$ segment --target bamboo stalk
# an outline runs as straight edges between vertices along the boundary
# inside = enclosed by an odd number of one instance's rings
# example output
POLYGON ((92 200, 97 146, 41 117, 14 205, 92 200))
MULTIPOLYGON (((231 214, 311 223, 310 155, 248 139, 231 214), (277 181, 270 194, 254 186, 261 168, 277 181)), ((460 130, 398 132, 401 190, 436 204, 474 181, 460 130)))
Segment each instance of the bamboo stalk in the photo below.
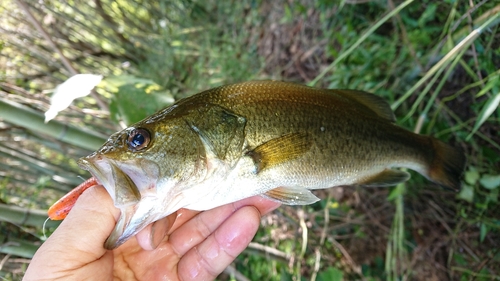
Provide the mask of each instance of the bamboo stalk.
POLYGON ((3 241, 3 244, 0 244, 0 253, 22 257, 27 258, 32 258, 39 247, 39 245, 36 245, 30 242, 27 242, 20 239, 6 237, 0 234, 0 241, 3 241))
MULTIPOLYGON (((27 209, 13 205, 1 204, 0 202, 0 220, 10 222, 17 225, 26 226, 31 226, 42 227, 48 216, 46 211, 38 210, 33 210, 27 209)), ((46 227, 57 227, 60 223, 60 221, 54 221, 50 220, 46 222, 46 227)))
POLYGON ((42 114, 25 106, 0 98, 0 117, 5 121, 28 129, 39 133, 51 135, 61 141, 89 150, 95 150, 101 146, 107 138, 94 132, 86 131, 53 120, 45 125, 44 118, 42 114))
POLYGON ((52 177, 56 175, 60 178, 60 182, 71 185, 78 185, 82 181, 75 176, 71 176, 75 173, 74 172, 66 171, 58 166, 48 163, 42 160, 37 159, 23 153, 13 148, 3 147, 5 146, 0 145, 0 154, 6 155, 11 158, 23 162, 37 170, 43 173, 52 177))
MULTIPOLYGON (((13 175, 5 172, 0 172, 0 185, 7 177, 7 183, 10 183, 19 187, 30 188, 38 184, 37 179, 30 175, 30 179, 26 177, 26 171, 24 174, 18 173, 13 175)), ((73 189, 76 185, 70 185, 57 182, 51 177, 51 180, 44 184, 43 187, 45 189, 49 189, 64 193, 65 193, 73 189)), ((40 174, 35 176, 40 177, 40 174)))
MULTIPOLYGON (((5 142, 0 144, 0 151, 2 151, 13 156, 17 155, 21 159, 25 159, 29 161, 45 168, 50 168, 53 172, 60 173, 65 173, 70 174, 75 172, 75 170, 68 166, 62 165, 57 165, 47 161, 41 157, 38 152, 30 150, 18 145, 16 145, 20 143, 5 142), (9 153, 14 152, 16 153, 9 153)), ((63 151, 58 151, 63 154, 68 154, 63 151)))

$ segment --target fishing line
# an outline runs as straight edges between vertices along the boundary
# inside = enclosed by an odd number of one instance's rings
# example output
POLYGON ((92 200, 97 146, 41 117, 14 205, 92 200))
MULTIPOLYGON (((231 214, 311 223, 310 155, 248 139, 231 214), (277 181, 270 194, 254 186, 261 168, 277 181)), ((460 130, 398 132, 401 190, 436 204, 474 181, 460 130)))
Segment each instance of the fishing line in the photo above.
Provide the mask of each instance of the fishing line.
POLYGON ((44 222, 42 228, 43 236, 43 240, 47 240, 48 236, 47 238, 45 230, 47 221, 51 218, 48 217, 47 218, 44 222))

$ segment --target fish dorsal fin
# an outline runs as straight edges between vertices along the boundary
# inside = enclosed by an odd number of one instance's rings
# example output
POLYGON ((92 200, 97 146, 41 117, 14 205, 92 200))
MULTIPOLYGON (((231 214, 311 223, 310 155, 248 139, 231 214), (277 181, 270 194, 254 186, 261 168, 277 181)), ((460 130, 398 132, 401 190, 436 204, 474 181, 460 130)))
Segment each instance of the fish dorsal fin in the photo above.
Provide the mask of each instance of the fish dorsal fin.
POLYGON ((248 152, 247 155, 251 157, 256 165, 257 173, 263 170, 297 158, 299 157, 309 150, 311 146, 311 141, 308 134, 304 133, 291 133, 278 138, 272 139, 258 146, 253 150, 248 152))
POLYGON ((314 203, 320 200, 319 198, 314 195, 311 191, 302 187, 278 187, 267 192, 261 195, 265 198, 273 200, 283 204, 290 205, 306 205, 314 203))
POLYGON ((206 151, 206 155, 212 155, 222 160, 232 161, 240 157, 244 141, 244 130, 246 123, 246 119, 220 106, 211 104, 205 104, 192 110, 191 114, 184 116, 185 121, 199 137, 206 151))
POLYGON ((355 101, 363 105, 372 111, 376 114, 381 117, 389 120, 392 122, 396 121, 394 114, 388 103, 382 98, 373 94, 362 91, 354 90, 332 90, 337 94, 348 99, 355 101))
POLYGON ((377 186, 381 187, 388 186, 393 186, 406 181, 410 178, 410 174, 404 171, 389 169, 387 169, 379 173, 370 177, 359 183, 364 186, 377 186))

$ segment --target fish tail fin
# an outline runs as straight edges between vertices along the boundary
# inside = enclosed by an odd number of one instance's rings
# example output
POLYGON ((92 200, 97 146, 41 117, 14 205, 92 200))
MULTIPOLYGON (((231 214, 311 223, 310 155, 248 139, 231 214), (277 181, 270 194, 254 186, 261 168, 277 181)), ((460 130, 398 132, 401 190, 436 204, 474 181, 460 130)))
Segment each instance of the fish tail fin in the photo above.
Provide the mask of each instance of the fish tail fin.
POLYGON ((459 190, 461 185, 460 183, 463 172, 465 168, 466 158, 463 152, 460 148, 456 148, 449 145, 436 139, 430 138, 434 151, 434 156, 430 164, 428 172, 428 177, 434 182, 442 186, 453 189, 457 191, 459 190))

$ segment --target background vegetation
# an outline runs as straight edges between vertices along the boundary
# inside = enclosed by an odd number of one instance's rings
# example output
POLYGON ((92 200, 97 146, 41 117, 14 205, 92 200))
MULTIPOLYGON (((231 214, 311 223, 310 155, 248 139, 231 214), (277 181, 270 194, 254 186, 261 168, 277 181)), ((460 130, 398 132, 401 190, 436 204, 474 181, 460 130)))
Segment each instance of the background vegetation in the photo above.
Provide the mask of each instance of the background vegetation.
MULTIPOLYGON (((500 181, 500 78, 500 5, 498 1, 454 0, 435 1, 351 0, 246 1, 146 0, 41 1, 29 0, 3 0, 0 11, 0 277, 5 280, 20 280, 33 253, 43 240, 42 226, 46 210, 57 198, 89 176, 78 168, 75 161, 97 147, 111 133, 178 99, 221 84, 254 79, 275 79, 299 82, 322 87, 367 90, 385 98, 395 111, 400 125, 421 133, 433 135, 463 149, 469 158, 462 189, 459 193, 439 188, 415 174, 409 183, 392 188, 373 188, 339 187, 317 192, 323 201, 301 208, 284 206, 262 220, 262 227, 250 246, 219 279, 228 280, 500 280, 500 214, 498 201, 500 181), (101 74, 105 77, 92 96, 78 100, 54 120, 44 126, 42 113, 48 109, 52 89, 75 73, 101 74)), ((49 222, 48 233, 58 225, 49 222)))

